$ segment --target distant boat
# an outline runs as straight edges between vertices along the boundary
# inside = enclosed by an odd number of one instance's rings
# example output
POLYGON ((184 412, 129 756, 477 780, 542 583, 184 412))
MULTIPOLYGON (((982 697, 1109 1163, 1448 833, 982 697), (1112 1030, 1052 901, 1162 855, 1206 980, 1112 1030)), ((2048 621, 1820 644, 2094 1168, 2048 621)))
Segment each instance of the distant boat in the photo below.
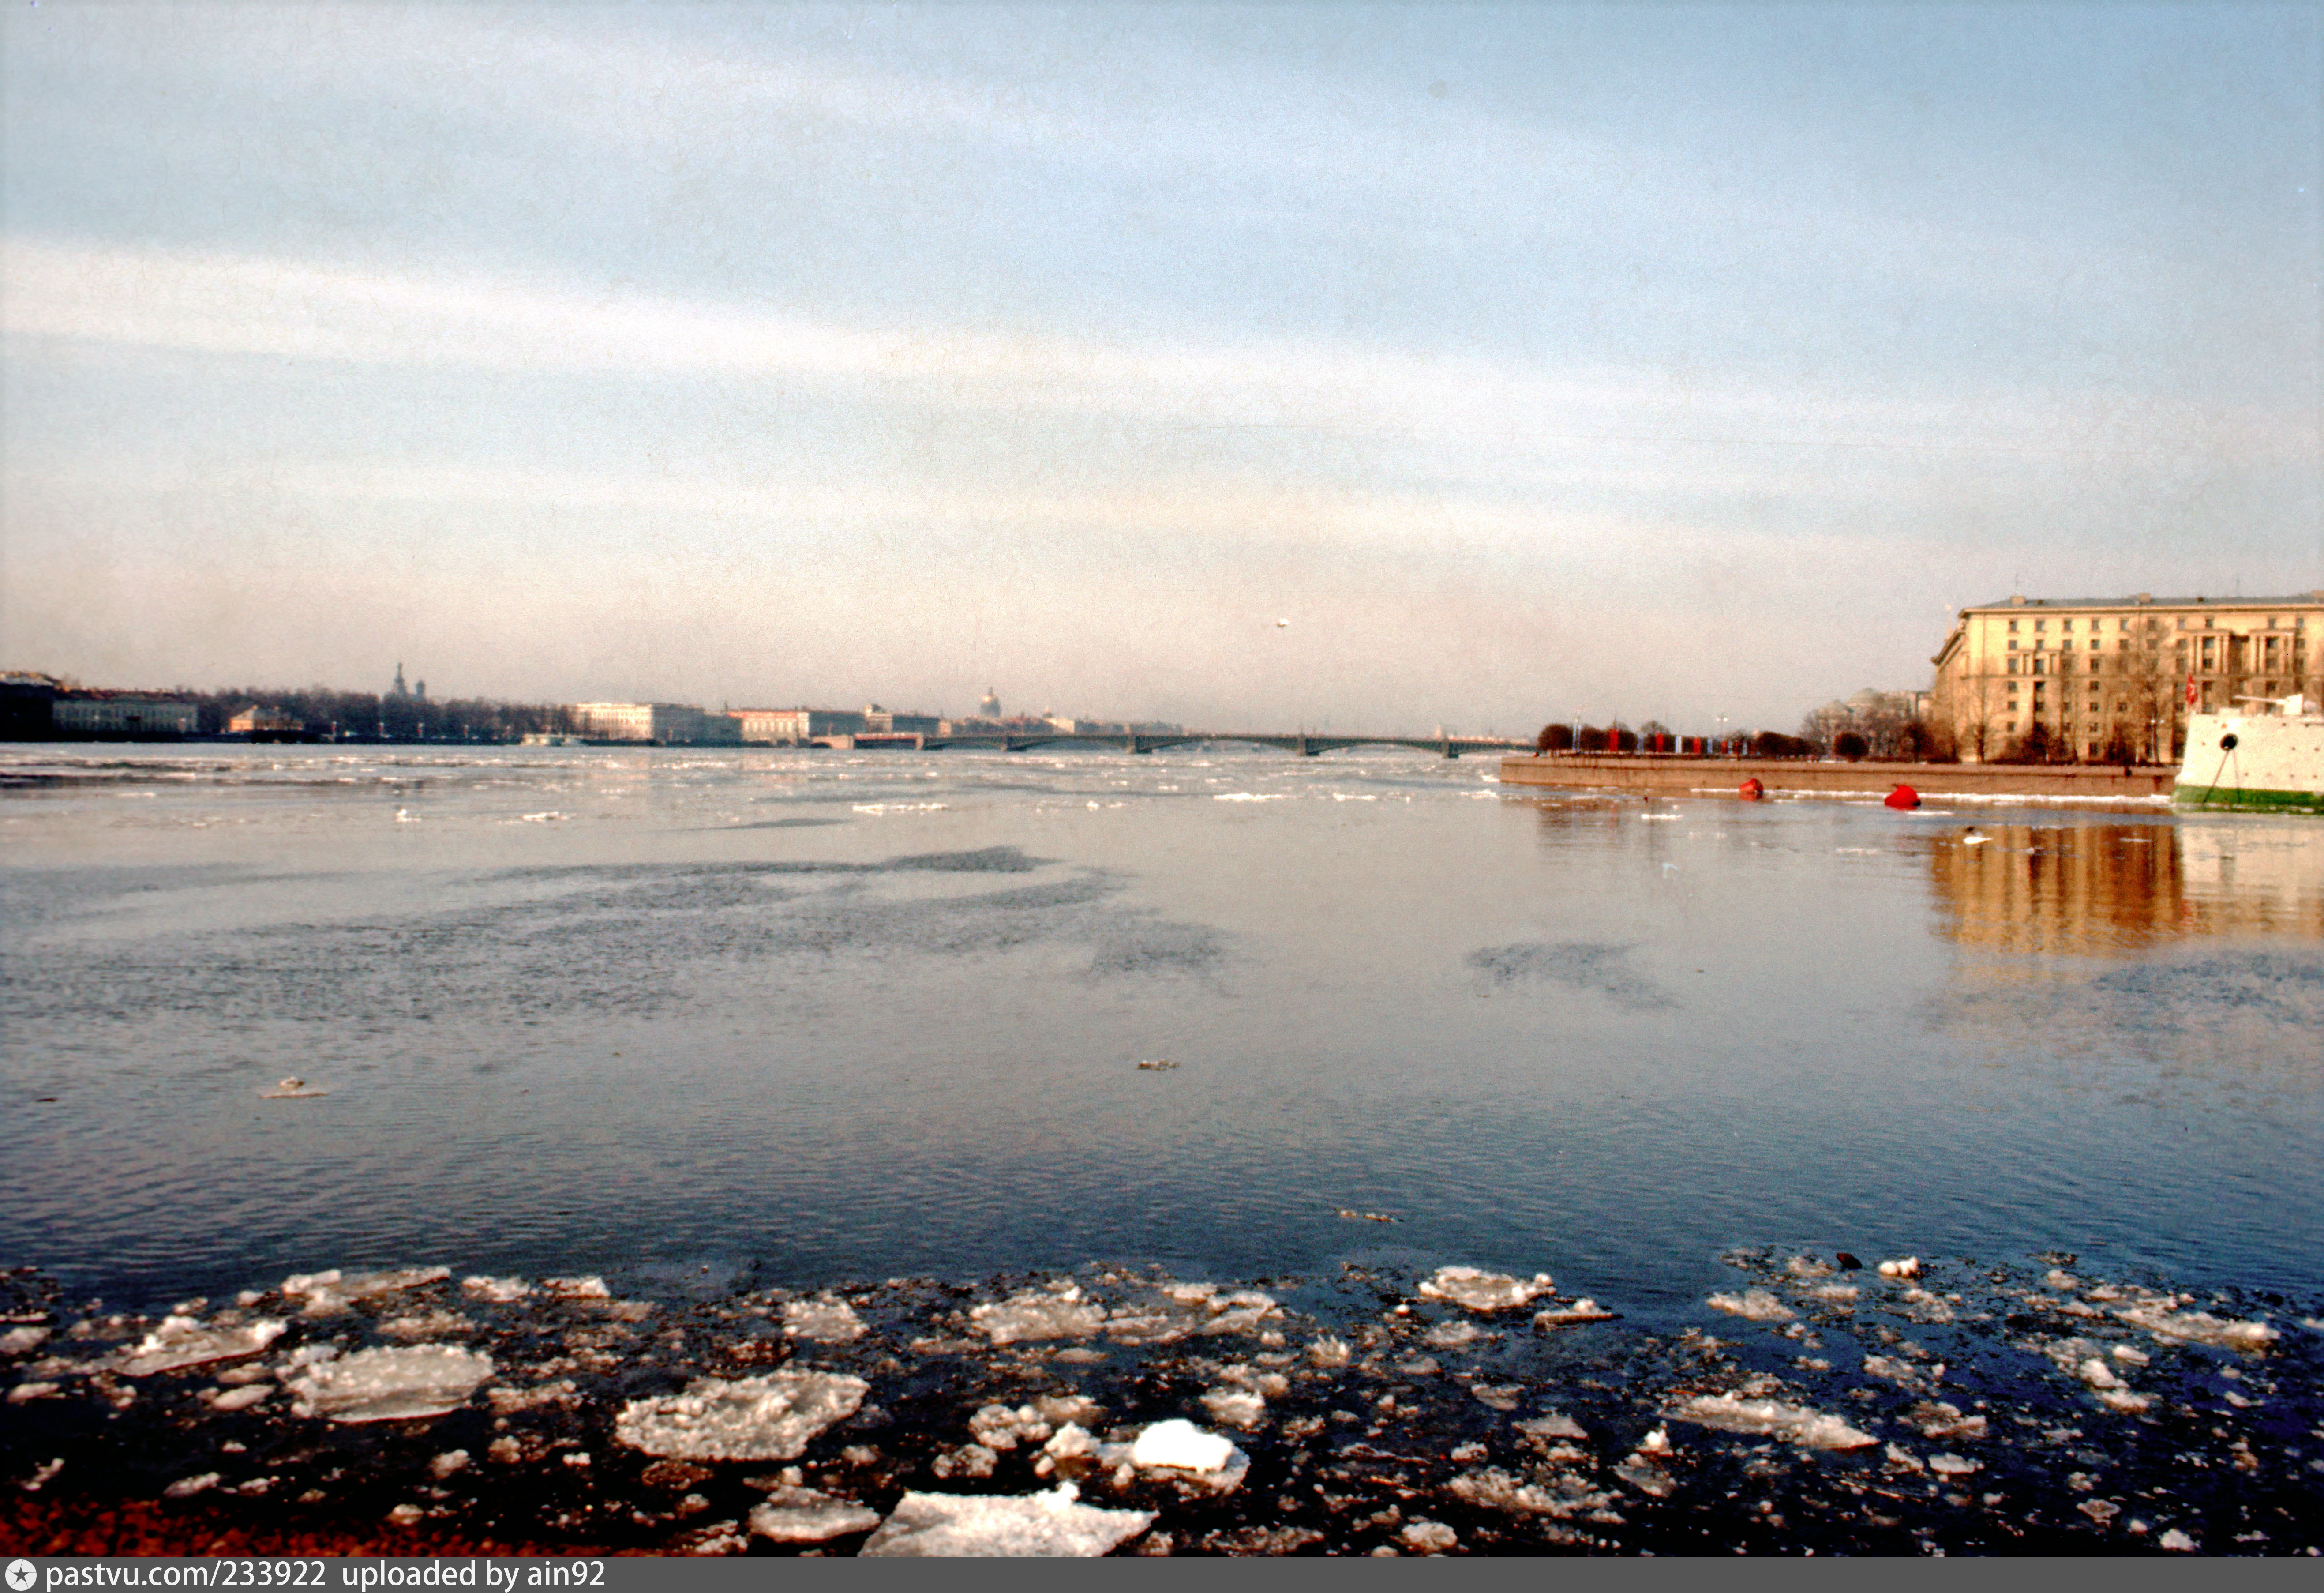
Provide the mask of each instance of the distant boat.
POLYGON ((2324 813, 2324 713, 2297 694, 2281 699, 2237 699, 2261 706, 2260 712, 2191 715, 2183 760, 2175 783, 2174 802, 2184 807, 2324 813))

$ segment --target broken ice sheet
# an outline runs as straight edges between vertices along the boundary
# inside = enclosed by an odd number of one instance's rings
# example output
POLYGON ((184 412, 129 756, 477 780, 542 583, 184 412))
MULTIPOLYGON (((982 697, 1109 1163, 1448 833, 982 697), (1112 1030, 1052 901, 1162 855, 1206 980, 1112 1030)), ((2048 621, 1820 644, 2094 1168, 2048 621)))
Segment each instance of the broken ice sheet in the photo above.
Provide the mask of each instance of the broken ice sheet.
POLYGON ((1593 1299, 1583 1297, 1564 1306, 1549 1308, 1536 1313, 1533 1320, 1536 1329, 1545 1331, 1565 1327, 1583 1325, 1614 1320, 1616 1313, 1600 1307, 1593 1299))
POLYGON ((877 1513, 859 1504, 800 1486, 784 1486, 772 1490, 766 1501, 752 1509, 746 1522, 750 1533, 779 1542, 820 1542, 874 1528, 881 1520, 877 1513))
POLYGON ((1778 1321, 1794 1320, 1795 1313, 1772 1292, 1765 1289, 1753 1288, 1738 1294, 1713 1292, 1705 1301, 1711 1308, 1754 1321, 1778 1321))
POLYGON ((1536 1273, 1530 1282, 1464 1265, 1441 1266, 1434 1277, 1418 1284, 1416 1292, 1423 1298, 1450 1301, 1471 1311, 1490 1312, 1523 1306, 1540 1295, 1554 1293, 1554 1282, 1547 1273, 1536 1273))
POLYGON ((301 1416, 321 1416, 338 1423, 357 1423, 438 1416, 462 1406, 479 1385, 493 1376, 493 1365, 489 1356, 447 1346, 369 1349, 315 1364, 285 1381, 298 1399, 296 1410, 301 1416))
POLYGON ((628 1401, 616 1417, 615 1436, 619 1442, 650 1454, 670 1459, 705 1460, 795 1459, 819 1432, 854 1413, 870 1388, 866 1381, 854 1375, 784 1369, 761 1376, 733 1380, 698 1378, 683 1394, 628 1401))
POLYGON ((449 1268, 441 1265, 351 1273, 335 1268, 311 1274, 295 1274, 284 1280, 281 1289, 286 1296, 305 1297, 304 1313, 311 1318, 335 1314, 356 1302, 383 1299, 392 1294, 448 1279, 449 1268))
POLYGON ((2160 1340, 2186 1342, 2251 1352, 2263 1351, 2278 1339, 2280 1333, 2264 1322, 2224 1320, 2203 1311, 2173 1311, 2162 1305, 2148 1304, 2122 1308, 2116 1313, 2123 1320, 2151 1332, 2160 1340))
POLYGON ((861 1550, 865 1557, 1093 1557, 1103 1555, 1146 1531, 1154 1518, 1148 1512, 1108 1510, 1080 1505, 1074 1486, 1065 1482, 1051 1492, 1021 1496, 962 1496, 908 1492, 861 1550))
POLYGON ((849 1302, 828 1294, 809 1300, 796 1300, 786 1302, 783 1308, 784 1331, 789 1336, 815 1342, 835 1344, 851 1342, 864 1336, 866 1328, 849 1302))
POLYGON ((118 1368, 128 1376, 140 1376, 261 1353, 287 1329, 284 1321, 263 1319, 238 1327, 208 1326, 190 1317, 171 1314, 123 1358, 118 1368))
POLYGON ((1772 1400, 1754 1400, 1729 1394, 1696 1396, 1669 1409, 1666 1414, 1673 1419, 1734 1433, 1774 1436, 1802 1448, 1839 1450, 1868 1447, 1877 1441, 1872 1435, 1860 1431, 1834 1416, 1772 1400))
POLYGON ((1026 1341, 1091 1337, 1105 1325, 1104 1307, 1085 1301, 1079 1287, 1068 1285, 1044 1290, 1026 1290, 1003 1301, 973 1306, 969 1312, 971 1329, 984 1334, 996 1348, 1026 1341))

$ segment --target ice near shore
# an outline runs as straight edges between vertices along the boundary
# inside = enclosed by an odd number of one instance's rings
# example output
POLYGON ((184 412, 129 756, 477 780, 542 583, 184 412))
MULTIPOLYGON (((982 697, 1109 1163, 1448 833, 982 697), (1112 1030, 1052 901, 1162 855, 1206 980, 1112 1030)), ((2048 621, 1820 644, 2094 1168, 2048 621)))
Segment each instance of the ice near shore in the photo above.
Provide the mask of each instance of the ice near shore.
POLYGON ((192 1317, 173 1314, 168 1317, 120 1361, 120 1368, 126 1375, 139 1377, 227 1359, 241 1358, 263 1353, 288 1327, 281 1320, 263 1319, 238 1326, 205 1325, 192 1317))
POLYGON ((1102 1509, 1081 1505, 1074 1484, 1064 1483, 1049 1492, 1026 1496, 965 1496, 908 1492, 862 1549, 865 1557, 1093 1557, 1104 1555, 1148 1529, 1154 1518, 1148 1511, 1102 1509))
POLYGON ((628 1401, 615 1418, 615 1439, 624 1445, 658 1457, 695 1461, 793 1459, 820 1433, 859 1410, 870 1384, 854 1375, 786 1370, 734 1380, 698 1378, 683 1394, 628 1401))
POLYGON ((285 1382, 297 1398, 296 1412, 302 1416, 320 1416, 339 1423, 361 1423, 440 1416, 460 1407, 494 1372, 489 1355, 439 1345, 369 1349, 310 1364, 285 1382))

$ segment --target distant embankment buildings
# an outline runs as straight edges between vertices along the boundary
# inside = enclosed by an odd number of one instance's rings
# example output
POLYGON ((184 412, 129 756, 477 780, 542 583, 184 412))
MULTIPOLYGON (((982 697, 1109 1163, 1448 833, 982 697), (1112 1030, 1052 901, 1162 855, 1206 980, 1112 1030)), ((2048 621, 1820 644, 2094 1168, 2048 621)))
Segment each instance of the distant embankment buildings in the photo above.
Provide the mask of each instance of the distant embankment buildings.
POLYGON ((2176 761, 2189 714, 2231 711, 2239 699, 2324 694, 2324 590, 2291 596, 2246 598, 2193 597, 2031 598, 2021 596, 1962 609, 1934 662, 1933 727, 1966 762, 2027 758, 2115 763, 2176 761))

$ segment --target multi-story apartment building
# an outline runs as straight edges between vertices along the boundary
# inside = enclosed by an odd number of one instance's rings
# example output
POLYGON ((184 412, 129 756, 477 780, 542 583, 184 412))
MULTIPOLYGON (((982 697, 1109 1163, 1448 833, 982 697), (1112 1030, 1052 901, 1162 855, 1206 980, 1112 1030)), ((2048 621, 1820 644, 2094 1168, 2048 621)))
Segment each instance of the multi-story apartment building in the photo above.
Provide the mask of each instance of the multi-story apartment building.
POLYGON ((1967 762, 1999 759, 2034 740, 2076 760, 2168 762, 2179 756, 2187 714, 2224 710, 2242 697, 2324 696, 2324 590, 2286 597, 2030 598, 2021 596, 1964 609, 1935 659, 1934 727, 1967 762))

